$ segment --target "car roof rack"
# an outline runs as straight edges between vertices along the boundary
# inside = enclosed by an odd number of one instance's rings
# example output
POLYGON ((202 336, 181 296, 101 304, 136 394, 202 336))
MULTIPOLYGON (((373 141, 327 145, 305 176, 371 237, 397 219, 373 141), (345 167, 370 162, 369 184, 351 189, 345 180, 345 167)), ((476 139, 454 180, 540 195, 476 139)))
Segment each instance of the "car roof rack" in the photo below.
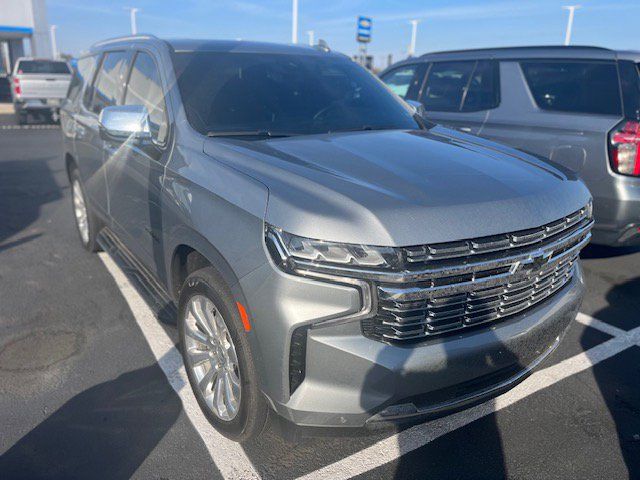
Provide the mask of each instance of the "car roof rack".
POLYGON ((450 50, 431 52, 421 55, 420 58, 431 55, 438 54, 448 54, 472 52, 476 53, 481 52, 506 51, 510 50, 521 51, 548 49, 555 50, 578 49, 582 49, 613 52, 613 50, 604 47, 571 45, 567 46, 561 45, 540 45, 536 46, 524 46, 502 47, 494 47, 471 49, 450 50))
POLYGON ((150 39, 148 40, 154 39, 158 40, 159 38, 152 34, 137 34, 135 35, 130 35, 115 37, 103 40, 93 44, 91 48, 118 42, 130 40, 141 40, 150 39))

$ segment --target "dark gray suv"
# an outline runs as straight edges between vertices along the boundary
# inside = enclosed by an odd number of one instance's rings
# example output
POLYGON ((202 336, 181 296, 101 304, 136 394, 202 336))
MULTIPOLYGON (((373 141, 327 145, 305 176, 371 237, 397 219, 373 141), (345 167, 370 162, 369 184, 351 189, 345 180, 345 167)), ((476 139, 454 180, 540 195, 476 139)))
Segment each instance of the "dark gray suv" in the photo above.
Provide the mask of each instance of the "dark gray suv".
POLYGON ((592 242, 611 246, 640 245, 640 77, 638 69, 640 52, 616 51, 594 47, 519 47, 431 53, 399 63, 382 72, 381 77, 394 92, 407 99, 422 101, 430 120, 473 134, 510 145, 526 152, 542 156, 579 174, 593 194, 595 222, 592 242))
POLYGON ((243 441, 259 434, 271 409, 284 425, 311 427, 360 427, 443 414, 495 395, 518 383, 555 348, 576 313, 584 293, 578 254, 590 238, 591 208, 589 191, 576 176, 506 147, 429 123, 370 74, 345 56, 322 49, 229 41, 163 40, 145 36, 112 40, 95 45, 80 59, 61 118, 75 216, 82 244, 92 252, 101 247, 126 260, 151 289, 178 305, 177 320, 185 365, 194 394, 211 423, 228 437, 243 441))

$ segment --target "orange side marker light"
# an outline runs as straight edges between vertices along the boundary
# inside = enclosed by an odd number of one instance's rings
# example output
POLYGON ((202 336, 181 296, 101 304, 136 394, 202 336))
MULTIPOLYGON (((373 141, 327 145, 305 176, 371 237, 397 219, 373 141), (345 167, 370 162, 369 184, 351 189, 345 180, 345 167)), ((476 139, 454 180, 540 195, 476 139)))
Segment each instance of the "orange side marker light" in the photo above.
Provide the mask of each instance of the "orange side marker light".
POLYGON ((241 318, 244 329, 248 332, 251 331, 251 325, 249 321, 248 315, 245 308, 240 302, 236 302, 237 307, 241 318))

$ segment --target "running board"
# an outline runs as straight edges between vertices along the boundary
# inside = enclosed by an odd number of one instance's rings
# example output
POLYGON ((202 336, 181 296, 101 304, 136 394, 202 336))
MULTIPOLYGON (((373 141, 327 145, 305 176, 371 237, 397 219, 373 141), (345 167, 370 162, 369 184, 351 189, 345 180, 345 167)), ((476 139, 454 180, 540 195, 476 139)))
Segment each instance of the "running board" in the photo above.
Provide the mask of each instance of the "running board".
POLYGON ((160 321, 166 323, 175 324, 177 316, 177 308, 171 297, 163 286, 157 281, 155 277, 128 249, 117 237, 112 231, 104 227, 97 237, 97 242, 104 252, 108 254, 124 273, 141 295, 160 321))

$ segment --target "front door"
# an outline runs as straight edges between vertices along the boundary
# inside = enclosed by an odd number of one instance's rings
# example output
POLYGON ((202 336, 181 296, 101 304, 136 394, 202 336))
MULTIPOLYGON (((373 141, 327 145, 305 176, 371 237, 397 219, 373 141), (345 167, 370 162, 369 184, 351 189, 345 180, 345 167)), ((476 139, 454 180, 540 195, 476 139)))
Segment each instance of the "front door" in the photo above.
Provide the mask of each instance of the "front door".
POLYGON ((162 275, 163 262, 162 221, 160 198, 164 169, 168 156, 169 131, 168 115, 160 72, 156 61, 150 52, 138 51, 133 59, 123 100, 124 105, 143 105, 149 113, 149 124, 152 138, 147 140, 131 138, 120 144, 110 142, 106 149, 109 154, 107 174, 111 203, 111 213, 116 231, 129 249, 155 273, 162 275))

